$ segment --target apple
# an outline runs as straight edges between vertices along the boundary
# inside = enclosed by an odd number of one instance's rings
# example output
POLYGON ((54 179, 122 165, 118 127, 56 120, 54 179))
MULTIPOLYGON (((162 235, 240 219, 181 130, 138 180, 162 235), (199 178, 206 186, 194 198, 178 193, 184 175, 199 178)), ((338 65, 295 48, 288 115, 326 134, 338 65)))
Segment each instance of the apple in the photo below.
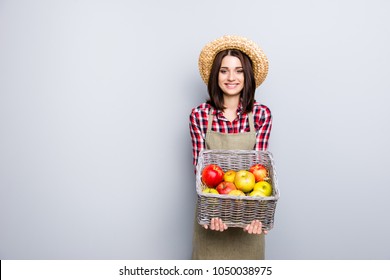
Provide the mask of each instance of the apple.
POLYGON ((251 191, 248 195, 252 197, 265 197, 264 193, 262 191, 256 190, 252 190, 254 191, 251 191))
POLYGON ((262 181, 268 178, 268 171, 266 167, 264 165, 260 164, 254 164, 256 165, 252 165, 249 169, 250 172, 254 174, 256 182, 262 181))
POLYGON ((234 179, 236 175, 236 171, 232 170, 229 170, 225 172, 224 177, 224 181, 229 182, 234 182, 234 179))
POLYGON ((271 196, 272 194, 272 190, 273 190, 272 186, 269 182, 265 181, 260 181, 255 184, 253 191, 258 191, 263 193, 265 197, 266 196, 271 196))
POLYGON ((203 183, 208 187, 215 188, 218 184, 222 182, 223 180, 224 173, 221 167, 215 164, 210 164, 206 166, 205 166, 203 170, 202 171, 201 178, 203 183))
POLYGON ((203 193, 218 194, 219 194, 217 190, 215 188, 211 188, 207 187, 201 192, 203 193))
POLYGON ((246 196, 244 192, 240 190, 236 189, 237 190, 233 190, 228 193, 228 195, 239 196, 246 196))
POLYGON ((252 191, 254 187, 255 183, 255 175, 250 172, 246 170, 241 170, 236 173, 234 183, 236 187, 236 188, 246 193, 252 191))
POLYGON ((219 194, 227 194, 233 190, 237 189, 235 188, 237 187, 233 184, 235 183, 223 181, 216 187, 216 191, 217 190, 219 194))

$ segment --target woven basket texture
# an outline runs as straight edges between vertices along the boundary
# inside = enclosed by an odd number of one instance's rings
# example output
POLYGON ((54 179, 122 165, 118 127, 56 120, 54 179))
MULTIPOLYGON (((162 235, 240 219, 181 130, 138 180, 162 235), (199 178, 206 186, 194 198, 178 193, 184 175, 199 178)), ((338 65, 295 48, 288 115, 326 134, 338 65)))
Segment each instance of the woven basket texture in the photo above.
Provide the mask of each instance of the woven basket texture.
POLYGON ((267 151, 241 150, 204 150, 200 152, 196 169, 197 212, 197 220, 200 225, 209 224, 212 217, 220 217, 228 227, 244 227, 256 219, 261 221, 264 229, 269 230, 273 229, 276 205, 280 195, 277 180, 275 166, 271 152, 267 151), (266 197, 235 196, 205 193, 201 191, 206 187, 201 180, 201 173, 204 167, 209 164, 218 164, 225 172, 228 170, 248 170, 253 165, 258 163, 264 165, 269 171, 270 182, 273 187, 273 192, 271 196, 266 197))

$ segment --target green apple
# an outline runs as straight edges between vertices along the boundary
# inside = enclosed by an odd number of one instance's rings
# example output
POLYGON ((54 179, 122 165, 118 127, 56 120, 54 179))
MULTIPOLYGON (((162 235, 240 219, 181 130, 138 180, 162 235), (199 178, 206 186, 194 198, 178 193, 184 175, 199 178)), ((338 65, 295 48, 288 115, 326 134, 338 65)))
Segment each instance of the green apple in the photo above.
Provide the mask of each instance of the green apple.
POLYGON ((202 192, 203 193, 218 194, 219 194, 217 190, 213 188, 206 187, 202 192))
POLYGON ((256 183, 253 189, 253 191, 258 191, 263 193, 263 196, 271 196, 272 194, 273 189, 271 184, 269 182, 265 181, 260 181, 256 183))

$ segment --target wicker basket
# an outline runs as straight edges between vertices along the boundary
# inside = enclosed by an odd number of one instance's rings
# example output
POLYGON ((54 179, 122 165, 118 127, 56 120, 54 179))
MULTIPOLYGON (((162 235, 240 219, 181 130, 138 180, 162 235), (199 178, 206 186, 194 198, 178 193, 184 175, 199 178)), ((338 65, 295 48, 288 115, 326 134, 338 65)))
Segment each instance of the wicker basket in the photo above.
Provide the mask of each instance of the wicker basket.
POLYGON ((197 212, 197 220, 200 225, 209 224, 212 217, 220 217, 228 227, 244 227, 256 219, 261 221, 264 229, 269 230, 273 228, 274 222, 274 215, 277 202, 279 198, 279 192, 278 188, 275 168, 272 155, 269 151, 243 150, 202 150, 199 155, 198 163, 196 167, 197 212), (243 169, 247 170, 253 165, 259 163, 263 165, 269 170, 270 183, 273 185, 273 194, 268 197, 234 196, 205 193, 201 191, 206 187, 201 180, 201 173, 204 167, 209 164, 218 164, 225 172, 230 169, 238 171, 243 169))

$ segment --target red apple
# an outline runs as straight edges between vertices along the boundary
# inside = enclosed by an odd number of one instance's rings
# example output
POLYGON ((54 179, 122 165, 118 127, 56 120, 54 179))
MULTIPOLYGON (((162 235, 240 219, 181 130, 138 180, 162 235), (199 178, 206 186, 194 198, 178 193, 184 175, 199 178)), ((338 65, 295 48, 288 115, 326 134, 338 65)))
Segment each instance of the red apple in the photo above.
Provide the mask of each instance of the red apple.
POLYGON ((235 183, 229 182, 224 181, 217 185, 216 190, 217 190, 219 194, 229 194, 232 190, 236 190, 236 186, 233 184, 235 183))
POLYGON ((205 185, 209 187, 214 188, 220 183, 223 181, 224 172, 223 171, 221 167, 215 164, 209 164, 202 170, 202 174, 201 177, 202 181, 205 185))
POLYGON ((268 171, 266 167, 264 165, 260 164, 256 164, 252 166, 251 166, 249 170, 255 177, 256 182, 263 181, 267 178, 268 178, 268 171))

